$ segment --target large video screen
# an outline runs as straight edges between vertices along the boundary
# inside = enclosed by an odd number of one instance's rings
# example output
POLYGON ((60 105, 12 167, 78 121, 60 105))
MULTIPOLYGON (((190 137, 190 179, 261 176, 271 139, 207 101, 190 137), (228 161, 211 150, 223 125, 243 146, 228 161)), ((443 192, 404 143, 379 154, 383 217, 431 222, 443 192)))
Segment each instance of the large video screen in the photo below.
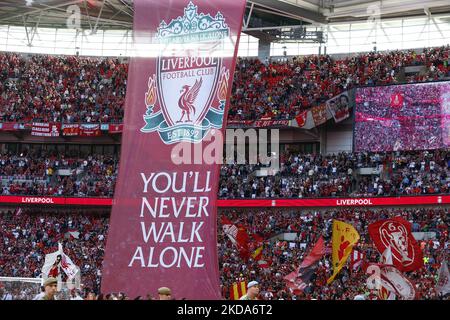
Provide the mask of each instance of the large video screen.
POLYGON ((434 82, 428 83, 399 85, 357 88, 355 95, 355 118, 354 151, 386 151, 409 150, 419 150, 443 148, 450 146, 450 82, 434 82))

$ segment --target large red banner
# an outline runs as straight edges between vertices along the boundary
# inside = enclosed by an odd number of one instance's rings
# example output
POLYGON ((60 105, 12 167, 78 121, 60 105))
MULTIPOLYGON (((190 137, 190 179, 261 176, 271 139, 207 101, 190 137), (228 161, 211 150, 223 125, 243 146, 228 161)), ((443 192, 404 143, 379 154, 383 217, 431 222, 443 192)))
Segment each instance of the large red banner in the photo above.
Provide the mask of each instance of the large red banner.
POLYGON ((101 135, 100 124, 81 124, 79 128, 79 135, 81 136, 88 137, 95 136, 99 136, 101 135))
POLYGON ((216 231, 216 201, 220 166, 215 162, 205 162, 203 156, 180 160, 177 150, 184 148, 191 151, 199 146, 218 150, 223 148, 223 140, 218 138, 224 129, 226 119, 228 98, 230 94, 239 39, 245 5, 245 0, 187 1, 134 0, 134 46, 136 57, 131 59, 129 70, 120 167, 103 266, 102 293, 122 291, 131 297, 156 293, 159 287, 166 286, 172 289, 173 297, 177 299, 220 299, 220 294, 216 231))
POLYGON ((80 131, 80 125, 78 124, 63 124, 62 126, 62 130, 63 136, 78 136, 80 131))
POLYGON ((392 253, 392 262, 400 271, 412 271, 423 267, 423 257, 420 248, 411 231, 411 223, 400 217, 396 217, 377 221, 368 226, 368 231, 370 236, 374 242, 377 249, 382 255, 389 246, 392 253))
POLYGON ((32 126, 32 130, 31 134, 32 136, 51 137, 58 137, 60 134, 61 124, 59 123, 33 123, 32 126))

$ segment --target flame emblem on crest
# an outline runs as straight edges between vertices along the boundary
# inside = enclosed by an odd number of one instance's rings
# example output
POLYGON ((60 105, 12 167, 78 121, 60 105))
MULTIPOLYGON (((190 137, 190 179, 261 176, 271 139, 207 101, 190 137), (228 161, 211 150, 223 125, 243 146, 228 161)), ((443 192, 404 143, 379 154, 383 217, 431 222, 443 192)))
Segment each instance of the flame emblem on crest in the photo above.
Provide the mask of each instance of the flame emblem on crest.
POLYGON ((220 83, 218 89, 217 93, 217 97, 219 101, 225 101, 227 96, 228 85, 229 75, 229 70, 227 70, 224 68, 222 68, 221 73, 220 83))
POLYGON ((157 92, 156 85, 156 77, 153 73, 153 76, 149 77, 148 84, 148 89, 146 93, 145 94, 145 98, 146 106, 148 107, 152 107, 155 105, 156 101, 156 96, 157 92))

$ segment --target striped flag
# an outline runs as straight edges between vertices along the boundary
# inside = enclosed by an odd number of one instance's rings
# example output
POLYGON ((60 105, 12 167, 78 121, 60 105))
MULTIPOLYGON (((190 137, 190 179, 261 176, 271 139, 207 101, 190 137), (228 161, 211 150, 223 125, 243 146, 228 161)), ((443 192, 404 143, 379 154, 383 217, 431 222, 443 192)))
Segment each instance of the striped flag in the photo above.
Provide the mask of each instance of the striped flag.
POLYGON ((351 256, 350 264, 351 266, 351 271, 356 271, 361 265, 364 258, 364 254, 357 250, 353 249, 351 256))
POLYGON ((241 297, 247 293, 247 283, 246 281, 242 281, 238 283, 233 283, 233 284, 230 288, 230 300, 239 300, 240 298, 241 297))

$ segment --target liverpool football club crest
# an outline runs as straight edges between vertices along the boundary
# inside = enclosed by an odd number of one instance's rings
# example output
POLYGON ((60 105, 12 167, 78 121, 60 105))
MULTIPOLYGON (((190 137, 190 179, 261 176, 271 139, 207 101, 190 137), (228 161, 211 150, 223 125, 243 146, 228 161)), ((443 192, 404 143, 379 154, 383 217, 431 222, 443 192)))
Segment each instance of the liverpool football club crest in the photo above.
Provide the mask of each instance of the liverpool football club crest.
MULTIPOLYGON (((146 133, 157 131, 164 143, 169 144, 185 141, 195 143, 201 141, 211 128, 222 128, 229 77, 229 70, 223 66, 222 57, 204 55, 166 55, 162 51, 157 60, 156 73, 149 76, 147 91, 145 97, 146 112, 143 117, 145 125, 140 131, 146 133)), ((157 38, 160 44, 175 44, 204 43, 212 47, 223 44, 224 39, 229 36, 229 29, 222 14, 218 11, 215 17, 197 12, 197 7, 191 1, 184 10, 184 16, 173 20, 167 24, 164 20, 160 23, 157 32, 157 38)))

